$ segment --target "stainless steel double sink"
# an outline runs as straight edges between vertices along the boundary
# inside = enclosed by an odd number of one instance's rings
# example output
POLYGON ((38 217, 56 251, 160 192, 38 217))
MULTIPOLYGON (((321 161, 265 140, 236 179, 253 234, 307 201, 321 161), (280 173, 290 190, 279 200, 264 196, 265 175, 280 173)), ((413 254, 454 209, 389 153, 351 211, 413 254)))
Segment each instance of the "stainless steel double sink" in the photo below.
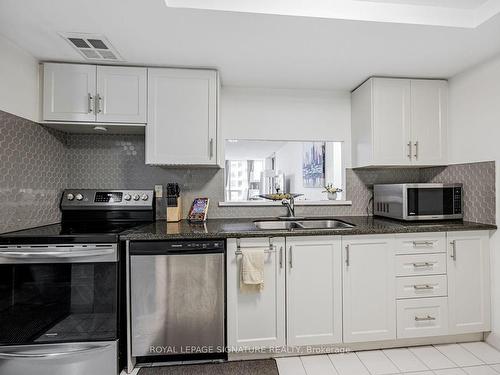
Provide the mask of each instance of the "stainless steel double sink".
POLYGON ((354 225, 340 220, 330 219, 300 219, 292 220, 289 219, 285 220, 263 220, 253 221, 256 228, 260 230, 293 230, 295 229, 308 230, 328 229, 345 230, 354 228, 354 225))

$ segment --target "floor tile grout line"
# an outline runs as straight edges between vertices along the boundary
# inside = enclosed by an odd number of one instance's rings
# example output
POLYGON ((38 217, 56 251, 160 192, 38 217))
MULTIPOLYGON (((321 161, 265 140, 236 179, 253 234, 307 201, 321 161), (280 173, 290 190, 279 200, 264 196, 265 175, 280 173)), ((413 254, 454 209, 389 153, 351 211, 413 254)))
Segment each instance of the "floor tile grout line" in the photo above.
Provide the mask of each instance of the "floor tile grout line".
MULTIPOLYGON (((358 359, 362 364, 368 372, 369 374, 374 375, 369 369, 363 361, 357 354, 357 352, 355 352, 356 356, 358 359)), ((396 373, 383 374, 386 375, 401 374, 401 372, 399 371, 396 373)), ((374 351, 383 351, 380 349, 374 349, 376 350, 371 350, 374 351)), ((397 369, 398 369, 396 365, 395 367, 397 369)))
MULTIPOLYGON (((306 369, 302 360, 302 356, 299 356, 299 358, 300 362, 305 374, 308 375, 309 375, 307 369, 306 369)), ((313 375, 315 374, 310 374, 313 375)))
MULTIPOLYGON (((424 362, 413 353, 410 351, 408 347, 403 347, 399 348, 388 348, 391 349, 404 349, 408 351, 414 358, 426 368, 427 369, 423 371, 432 371, 424 362)), ((398 367, 396 363, 389 358, 385 352, 384 349, 382 349, 382 353, 390 360, 399 371, 399 373, 404 374, 409 374, 419 371, 404 372, 398 367)))
POLYGON ((381 350, 380 350, 385 357, 389 360, 398 371, 399 374, 403 374, 403 373, 399 367, 397 366, 395 362, 390 359, 392 358, 389 358, 386 354, 382 348, 381 350))
MULTIPOLYGON (((456 365, 451 367, 447 367, 436 369, 432 369, 424 363, 424 365, 430 369, 430 371, 434 372, 436 371, 452 369, 459 368, 461 367, 457 365, 457 364, 442 353, 436 348, 435 348, 433 344, 429 344, 431 345, 425 345, 425 346, 433 348, 439 352, 441 354, 453 364, 456 365)), ((415 353, 414 355, 418 358, 418 357, 415 353)), ((422 362, 424 361, 422 360, 421 360, 422 362)), ((415 347, 416 348, 419 346, 415 347)))
MULTIPOLYGON (((465 367, 469 367, 478 366, 480 365, 465 366, 461 366, 459 365, 448 356, 440 350, 439 349, 436 345, 431 345, 452 362, 456 364, 458 368, 459 366, 460 368, 465 367)), ((487 364, 468 350, 458 343, 454 343, 456 344, 471 354, 472 354, 472 356, 478 360, 483 364, 487 364)), ((442 344, 445 345, 447 344, 442 344)))
MULTIPOLYGON (((477 356, 471 351, 466 347, 461 344, 466 344, 464 343, 458 343, 458 345, 467 351, 475 357, 486 365, 489 365, 477 356)), ((498 351, 498 350, 484 341, 475 341, 478 342, 482 342, 487 345, 492 347, 494 349, 498 351)), ((472 343, 474 342, 469 342, 472 343)))

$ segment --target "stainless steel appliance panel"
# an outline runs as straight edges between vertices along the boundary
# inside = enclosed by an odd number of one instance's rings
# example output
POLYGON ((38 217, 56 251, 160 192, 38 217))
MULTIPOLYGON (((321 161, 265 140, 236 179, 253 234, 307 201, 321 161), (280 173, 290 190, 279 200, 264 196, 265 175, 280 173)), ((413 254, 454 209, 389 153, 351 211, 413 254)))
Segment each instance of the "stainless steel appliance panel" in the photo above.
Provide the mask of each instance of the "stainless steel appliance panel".
POLYGON ((224 321, 225 299, 224 276, 224 253, 206 253, 167 255, 131 255, 131 329, 132 353, 133 357, 142 356, 185 354, 194 347, 211 353, 222 352, 224 344, 224 321))
POLYGON ((118 374, 117 351, 117 341, 112 341, 108 342, 94 342, 59 344, 30 345, 14 346, 6 346, 0 347, 0 374, 5 375, 26 375, 30 374, 43 375, 111 375, 118 374))

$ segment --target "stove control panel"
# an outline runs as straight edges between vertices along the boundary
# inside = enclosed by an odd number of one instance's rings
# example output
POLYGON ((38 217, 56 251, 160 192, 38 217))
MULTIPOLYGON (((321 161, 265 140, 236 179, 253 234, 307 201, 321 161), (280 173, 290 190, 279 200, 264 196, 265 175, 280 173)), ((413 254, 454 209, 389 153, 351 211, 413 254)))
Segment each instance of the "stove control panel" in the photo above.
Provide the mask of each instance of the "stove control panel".
POLYGON ((125 208, 142 208, 146 209, 152 207, 154 199, 154 194, 153 190, 114 190, 80 189, 68 189, 63 192, 61 203, 61 209, 74 209, 81 208, 88 209, 93 207, 98 208, 106 207, 125 208))

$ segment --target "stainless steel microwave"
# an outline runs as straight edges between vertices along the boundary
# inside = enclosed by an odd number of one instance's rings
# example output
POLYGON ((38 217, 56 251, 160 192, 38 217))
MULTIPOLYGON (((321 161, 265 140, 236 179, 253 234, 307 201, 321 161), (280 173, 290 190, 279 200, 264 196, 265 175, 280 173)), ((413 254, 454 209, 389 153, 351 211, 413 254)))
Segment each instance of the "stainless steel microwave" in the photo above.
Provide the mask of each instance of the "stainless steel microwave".
POLYGON ((463 219, 463 188, 462 184, 420 183, 415 184, 386 184, 374 185, 374 215, 409 221, 426 220, 463 219))

